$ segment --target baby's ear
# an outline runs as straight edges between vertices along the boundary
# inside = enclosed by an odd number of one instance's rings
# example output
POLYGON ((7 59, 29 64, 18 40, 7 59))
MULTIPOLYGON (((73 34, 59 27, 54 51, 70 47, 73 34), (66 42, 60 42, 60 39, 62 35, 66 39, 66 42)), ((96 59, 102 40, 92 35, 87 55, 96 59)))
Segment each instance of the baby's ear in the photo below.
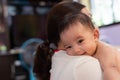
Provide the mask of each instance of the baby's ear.
POLYGON ((100 29, 96 28, 94 30, 94 39, 97 40, 99 39, 99 30, 100 29))

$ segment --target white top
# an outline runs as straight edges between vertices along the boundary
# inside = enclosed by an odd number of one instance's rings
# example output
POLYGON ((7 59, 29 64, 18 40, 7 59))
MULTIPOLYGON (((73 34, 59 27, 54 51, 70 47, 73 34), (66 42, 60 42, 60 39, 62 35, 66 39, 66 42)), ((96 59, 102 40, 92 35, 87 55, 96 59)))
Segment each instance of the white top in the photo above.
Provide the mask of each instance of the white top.
POLYGON ((98 60, 92 57, 88 56, 71 56, 67 55, 65 51, 59 50, 61 51, 55 52, 55 53, 52 58, 52 67, 50 71, 51 73, 51 80, 103 80, 102 77, 102 73, 99 62, 98 61, 98 60))

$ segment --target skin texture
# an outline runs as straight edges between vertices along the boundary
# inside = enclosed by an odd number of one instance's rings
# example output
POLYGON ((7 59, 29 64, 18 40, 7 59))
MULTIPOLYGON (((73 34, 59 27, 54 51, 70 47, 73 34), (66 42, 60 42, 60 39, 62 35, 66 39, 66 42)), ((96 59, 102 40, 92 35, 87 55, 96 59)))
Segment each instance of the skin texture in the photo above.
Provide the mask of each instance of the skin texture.
POLYGON ((120 51, 119 51, 114 47, 105 43, 101 42, 98 42, 97 47, 98 45, 97 49, 96 54, 93 56, 98 59, 103 70, 104 76, 104 80, 120 80, 120 51))
POLYGON ((99 41, 99 31, 96 29, 92 30, 84 25, 82 25, 79 21, 75 23, 74 23, 68 26, 70 27, 66 29, 60 34, 61 40, 63 43, 63 45, 65 49, 66 50, 68 55, 78 56, 79 55, 89 55, 94 57, 98 59, 100 63, 101 67, 103 71, 104 76, 104 80, 120 80, 120 51, 119 51, 114 47, 103 42, 99 41))

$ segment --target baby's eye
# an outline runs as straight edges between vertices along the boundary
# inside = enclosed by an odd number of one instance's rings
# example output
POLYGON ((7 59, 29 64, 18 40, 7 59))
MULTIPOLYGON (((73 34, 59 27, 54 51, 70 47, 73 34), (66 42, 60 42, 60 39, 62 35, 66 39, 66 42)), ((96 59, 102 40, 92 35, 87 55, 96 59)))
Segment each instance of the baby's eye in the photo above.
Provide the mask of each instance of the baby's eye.
POLYGON ((82 39, 78 41, 78 43, 82 43, 83 41, 83 39, 82 39))
POLYGON ((65 46, 65 49, 70 49, 72 47, 70 46, 65 46))

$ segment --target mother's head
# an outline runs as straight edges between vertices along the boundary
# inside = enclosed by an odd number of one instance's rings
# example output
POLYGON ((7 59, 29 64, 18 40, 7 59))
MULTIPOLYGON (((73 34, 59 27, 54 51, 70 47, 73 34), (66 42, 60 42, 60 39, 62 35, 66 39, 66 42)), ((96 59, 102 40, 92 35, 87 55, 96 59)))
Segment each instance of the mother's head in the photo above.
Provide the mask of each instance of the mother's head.
POLYGON ((36 52, 35 56, 34 65, 34 69, 33 67, 34 74, 35 72, 38 78, 39 76, 40 80, 49 80, 50 78, 50 74, 49 70, 51 69, 51 59, 52 55, 54 52, 53 53, 50 47, 49 49, 49 43, 52 43, 54 43, 59 49, 60 45, 59 45, 61 41, 60 40, 60 33, 70 24, 72 24, 70 23, 75 21, 73 20, 77 20, 77 16, 73 16, 80 13, 81 13, 81 12, 87 15, 89 15, 87 16, 83 15, 85 16, 83 17, 87 17, 89 21, 90 19, 88 16, 90 16, 91 15, 89 11, 87 10, 85 6, 77 2, 69 1, 65 1, 61 2, 55 5, 50 11, 48 15, 47 24, 47 29, 48 41, 50 42, 48 43, 45 43, 39 46, 36 52))
MULTIPOLYGON (((65 26, 66 25, 65 20, 70 19, 69 17, 73 14, 74 16, 74 14, 82 12, 83 13, 89 16, 90 18, 91 16, 91 15, 89 11, 87 9, 85 5, 84 7, 84 5, 77 2, 65 1, 63 2, 61 2, 54 6, 51 10, 49 14, 48 13, 47 25, 48 39, 50 43, 54 43, 58 48, 58 45, 60 41, 60 35, 59 37, 60 30, 63 26, 64 25, 65 26)), ((68 22, 67 24, 69 24, 68 22)))

